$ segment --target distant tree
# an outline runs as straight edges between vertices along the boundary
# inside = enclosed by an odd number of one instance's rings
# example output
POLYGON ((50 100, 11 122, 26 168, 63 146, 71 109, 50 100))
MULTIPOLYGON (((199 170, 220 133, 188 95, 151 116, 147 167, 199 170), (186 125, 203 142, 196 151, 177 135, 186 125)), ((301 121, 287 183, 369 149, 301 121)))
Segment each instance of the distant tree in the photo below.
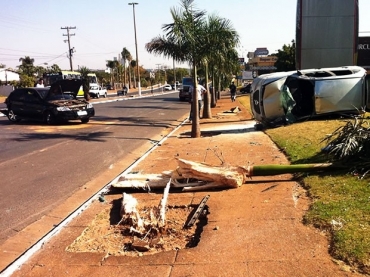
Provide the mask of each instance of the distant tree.
POLYGON ((134 88, 136 88, 136 79, 135 72, 135 68, 137 65, 137 64, 136 60, 131 60, 130 63, 130 67, 132 68, 133 74, 133 78, 134 88))
POLYGON ((109 60, 108 60, 106 65, 110 70, 110 74, 111 78, 110 76, 111 81, 110 79, 111 84, 113 84, 115 80, 114 78, 114 74, 117 63, 117 61, 109 60))
POLYGON ((56 73, 61 71, 61 68, 56 64, 54 64, 50 67, 48 67, 48 72, 51 73, 56 73))
POLYGON ((35 86, 35 80, 33 76, 29 76, 25 74, 21 74, 19 75, 20 79, 18 86, 19 87, 31 87, 35 86))
POLYGON ((84 66, 81 66, 79 69, 80 74, 81 72, 81 76, 83 84, 84 97, 86 100, 90 100, 89 89, 89 83, 88 74, 91 73, 91 70, 84 66))
POLYGON ((124 47, 121 53, 123 61, 124 78, 124 84, 127 84, 127 78, 126 67, 126 63, 127 61, 131 61, 132 59, 131 53, 130 53, 128 49, 124 47))
POLYGON ((0 68, 5 68, 5 65, 4 64, 0 64, 0 68))
POLYGON ((36 74, 36 69, 34 65, 34 59, 30 58, 29 56, 25 56, 23 59, 22 57, 18 60, 22 63, 20 64, 22 65, 18 66, 21 74, 24 74, 31 77, 32 75, 33 77, 35 72, 36 74))
POLYGON ((296 49, 295 42, 293 39, 291 45, 283 45, 282 49, 278 50, 278 53, 271 55, 277 57, 277 60, 274 65, 277 69, 278 72, 285 71, 291 71, 296 69, 295 60, 295 55, 296 49))
POLYGON ((104 71, 95 71, 95 73, 99 82, 100 83, 104 85, 110 82, 109 79, 110 81, 110 74, 104 71))

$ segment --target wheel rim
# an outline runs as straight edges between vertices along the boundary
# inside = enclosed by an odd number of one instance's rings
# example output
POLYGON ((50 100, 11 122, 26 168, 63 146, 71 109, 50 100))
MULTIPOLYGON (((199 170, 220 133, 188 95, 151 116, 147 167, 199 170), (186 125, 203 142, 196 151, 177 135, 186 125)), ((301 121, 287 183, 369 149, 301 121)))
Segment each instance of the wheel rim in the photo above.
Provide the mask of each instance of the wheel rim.
POLYGON ((15 115, 13 110, 9 110, 8 115, 9 120, 13 122, 19 121, 18 120, 18 119, 16 115, 15 115))

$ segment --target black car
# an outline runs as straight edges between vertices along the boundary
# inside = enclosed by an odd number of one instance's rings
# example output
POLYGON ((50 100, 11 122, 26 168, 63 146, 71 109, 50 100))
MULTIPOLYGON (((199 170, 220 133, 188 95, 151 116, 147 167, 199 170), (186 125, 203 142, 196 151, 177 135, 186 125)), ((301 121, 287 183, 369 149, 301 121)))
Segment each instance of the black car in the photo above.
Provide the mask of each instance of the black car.
POLYGON ((82 84, 81 80, 75 79, 71 79, 69 80, 60 80, 51 85, 51 87, 43 88, 34 87, 24 88, 19 88, 12 91, 5 101, 7 108, 6 114, 11 122, 18 122, 22 119, 31 119, 42 120, 48 124, 53 124, 59 122, 71 120, 79 120, 83 123, 89 122, 90 117, 95 116, 95 111, 93 105, 84 99, 78 99, 77 94, 81 88, 82 84))

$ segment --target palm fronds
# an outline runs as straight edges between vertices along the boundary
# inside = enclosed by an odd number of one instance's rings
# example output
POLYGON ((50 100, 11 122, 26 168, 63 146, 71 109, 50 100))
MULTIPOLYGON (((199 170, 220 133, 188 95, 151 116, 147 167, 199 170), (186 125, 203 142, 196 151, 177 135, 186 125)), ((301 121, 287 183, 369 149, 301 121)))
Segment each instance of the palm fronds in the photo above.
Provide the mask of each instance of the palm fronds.
POLYGON ((362 116, 360 117, 355 117, 354 120, 348 121, 345 125, 338 128, 331 134, 325 138, 320 142, 327 142, 327 145, 323 149, 333 161, 338 161, 349 165, 353 172, 360 174, 363 176, 370 171, 370 131, 369 122, 362 116))

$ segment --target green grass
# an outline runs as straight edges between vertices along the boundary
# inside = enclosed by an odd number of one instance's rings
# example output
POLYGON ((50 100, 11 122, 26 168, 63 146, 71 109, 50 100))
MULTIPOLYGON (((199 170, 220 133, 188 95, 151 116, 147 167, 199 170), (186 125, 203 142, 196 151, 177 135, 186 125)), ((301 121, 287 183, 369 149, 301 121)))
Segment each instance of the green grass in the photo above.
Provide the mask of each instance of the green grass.
MULTIPOLYGON (((350 165, 346 165, 346 170, 328 172, 321 174, 301 174, 300 181, 307 191, 312 200, 310 208, 304 216, 304 222, 327 232, 330 240, 330 253, 334 258, 342 260, 355 267, 364 273, 370 274, 370 178, 360 179, 350 173, 350 165)), ((313 120, 272 129, 266 129, 265 133, 284 151, 292 164, 327 162, 328 158, 320 152, 326 144, 320 142, 326 135, 331 133, 340 126, 344 126, 347 120, 313 120)), ((249 96, 238 97, 239 102, 250 111, 249 96)))

